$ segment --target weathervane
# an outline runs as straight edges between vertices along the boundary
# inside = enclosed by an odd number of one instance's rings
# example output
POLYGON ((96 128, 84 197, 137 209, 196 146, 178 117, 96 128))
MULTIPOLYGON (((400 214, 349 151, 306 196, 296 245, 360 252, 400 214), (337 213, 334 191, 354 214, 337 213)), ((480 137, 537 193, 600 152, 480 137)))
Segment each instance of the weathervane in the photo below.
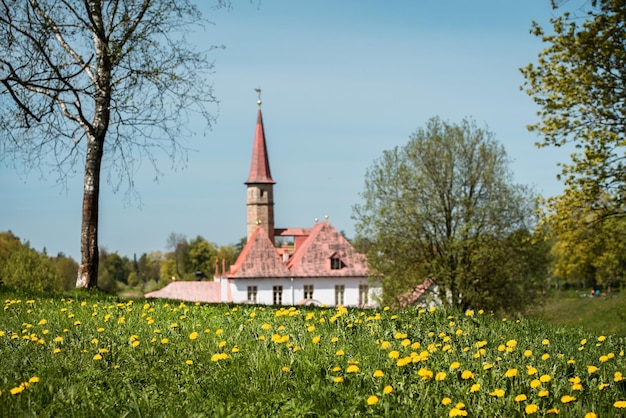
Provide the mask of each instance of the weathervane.
POLYGON ((257 103, 260 107, 262 103, 261 96, 261 88, 260 87, 253 89, 257 92, 258 96, 258 97, 257 103))

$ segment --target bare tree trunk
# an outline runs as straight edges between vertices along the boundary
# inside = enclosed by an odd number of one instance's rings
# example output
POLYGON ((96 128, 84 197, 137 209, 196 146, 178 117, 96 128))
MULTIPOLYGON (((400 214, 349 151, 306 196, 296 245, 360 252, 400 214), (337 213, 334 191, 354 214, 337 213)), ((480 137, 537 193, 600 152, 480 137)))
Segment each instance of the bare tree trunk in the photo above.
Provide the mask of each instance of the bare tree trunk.
POLYGON ((103 152, 104 137, 100 138, 93 138, 89 138, 86 158, 84 180, 84 190, 82 212, 81 237, 81 263, 78 272, 76 287, 85 288, 93 288, 97 285, 99 253, 98 242, 99 195, 100 181, 100 170, 103 152))

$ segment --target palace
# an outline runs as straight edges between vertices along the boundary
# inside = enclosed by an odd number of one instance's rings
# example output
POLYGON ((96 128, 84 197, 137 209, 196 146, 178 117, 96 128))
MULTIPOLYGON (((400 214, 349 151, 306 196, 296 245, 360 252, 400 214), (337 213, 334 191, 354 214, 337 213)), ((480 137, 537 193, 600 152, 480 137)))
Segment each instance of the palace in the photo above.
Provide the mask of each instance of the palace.
POLYGON ((247 190, 247 242, 235 263, 220 273, 217 264, 214 280, 210 282, 173 282, 161 290, 146 295, 146 297, 161 297, 191 301, 244 303, 278 305, 291 305, 308 304, 334 306, 338 305, 368 307, 376 306, 382 291, 380 285, 373 285, 369 279, 368 266, 364 255, 357 253, 348 240, 339 233, 327 219, 317 222, 312 227, 280 228, 275 227, 273 187, 276 183, 271 175, 260 99, 249 174, 245 183, 247 190))

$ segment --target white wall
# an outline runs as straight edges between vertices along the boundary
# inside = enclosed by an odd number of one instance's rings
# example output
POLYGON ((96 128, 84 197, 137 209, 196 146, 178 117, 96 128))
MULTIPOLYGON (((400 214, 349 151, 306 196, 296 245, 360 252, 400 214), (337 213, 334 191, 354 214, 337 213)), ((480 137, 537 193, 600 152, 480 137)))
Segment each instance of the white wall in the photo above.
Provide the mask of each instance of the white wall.
POLYGON ((337 278, 277 279, 232 279, 230 283, 234 303, 246 303, 248 286, 257 286, 257 304, 273 304, 273 286, 283 286, 282 305, 298 305, 304 298, 304 285, 313 285, 313 299, 323 304, 330 306, 335 306, 335 285, 344 285, 344 306, 359 306, 359 285, 364 284, 369 286, 368 299, 368 307, 377 306, 377 298, 382 294, 382 289, 369 283, 367 278, 337 278))

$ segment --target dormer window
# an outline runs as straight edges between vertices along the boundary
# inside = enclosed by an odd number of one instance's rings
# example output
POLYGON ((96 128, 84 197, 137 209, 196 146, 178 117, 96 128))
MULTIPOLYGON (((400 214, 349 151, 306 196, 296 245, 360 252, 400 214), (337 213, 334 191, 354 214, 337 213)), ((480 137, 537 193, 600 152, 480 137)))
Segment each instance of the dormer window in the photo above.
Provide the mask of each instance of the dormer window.
POLYGON ((341 259, 337 257, 333 257, 330 259, 331 265, 331 270, 337 270, 341 269, 342 265, 341 259))

